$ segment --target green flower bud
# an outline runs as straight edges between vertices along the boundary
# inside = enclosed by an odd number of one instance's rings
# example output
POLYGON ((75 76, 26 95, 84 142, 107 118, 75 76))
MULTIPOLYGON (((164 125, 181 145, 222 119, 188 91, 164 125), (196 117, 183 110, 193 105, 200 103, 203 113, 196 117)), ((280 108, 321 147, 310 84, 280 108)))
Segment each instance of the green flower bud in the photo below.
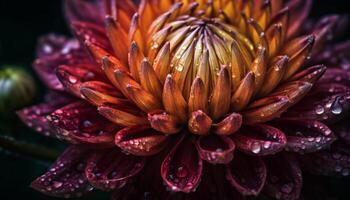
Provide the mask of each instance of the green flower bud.
POLYGON ((35 82, 29 73, 22 69, 15 67, 6 66, 0 69, 0 115, 3 116, 9 114, 14 111, 22 107, 30 104, 33 100, 35 96, 36 90, 35 82))

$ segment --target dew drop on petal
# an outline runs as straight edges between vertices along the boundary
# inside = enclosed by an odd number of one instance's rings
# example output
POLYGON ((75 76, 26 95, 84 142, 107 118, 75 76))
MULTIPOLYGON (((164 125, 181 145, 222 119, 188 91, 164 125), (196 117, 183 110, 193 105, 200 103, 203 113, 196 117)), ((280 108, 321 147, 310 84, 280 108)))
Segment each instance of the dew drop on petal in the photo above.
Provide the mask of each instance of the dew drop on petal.
POLYGON ((184 178, 187 177, 188 173, 188 171, 186 167, 184 166, 179 166, 176 171, 176 176, 180 178, 184 178))
POLYGON ((253 153, 257 154, 261 151, 261 147, 259 143, 257 142, 256 142, 252 144, 251 149, 253 153))
POLYGON ((319 105, 318 105, 315 110, 316 114, 321 115, 323 114, 325 110, 324 110, 323 106, 319 105))

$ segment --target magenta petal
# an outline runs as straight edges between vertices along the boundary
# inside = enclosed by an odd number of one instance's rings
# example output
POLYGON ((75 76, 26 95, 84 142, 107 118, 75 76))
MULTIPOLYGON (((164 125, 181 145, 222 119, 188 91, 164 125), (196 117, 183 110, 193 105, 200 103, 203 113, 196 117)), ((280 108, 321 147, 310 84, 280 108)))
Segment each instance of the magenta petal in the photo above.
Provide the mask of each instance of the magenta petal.
POLYGON ((82 143, 100 145, 108 145, 113 146, 114 142, 114 135, 116 131, 121 129, 98 114, 97 109, 87 103, 82 101, 78 101, 70 104, 57 110, 51 114, 48 118, 51 124, 57 131, 57 137, 61 138, 67 141, 75 144, 78 143, 82 143))
POLYGON ((231 163, 226 166, 226 177, 233 187, 237 189, 241 194, 246 195, 258 195, 262 189, 265 183, 266 177, 266 167, 263 161, 260 157, 255 157, 242 154, 237 151, 235 157, 231 163))
POLYGON ((344 41, 339 43, 330 45, 328 48, 324 48, 324 50, 313 58, 313 62, 316 63, 323 63, 328 65, 337 66, 342 65, 342 62, 345 62, 343 66, 343 69, 349 69, 349 63, 345 60, 349 59, 350 55, 350 40, 346 41, 344 41))
POLYGON ((266 157, 265 159, 265 163, 267 167, 267 176, 266 183, 264 188, 264 192, 265 192, 270 196, 277 199, 294 200, 298 199, 301 191, 302 183, 302 173, 300 169, 299 165, 296 159, 292 155, 288 155, 282 154, 282 155, 266 157))
POLYGON ((286 135, 287 139, 287 143, 285 148, 287 151, 291 151, 301 153, 308 153, 321 150, 327 148, 336 139, 331 129, 324 124, 318 121, 308 120, 278 120, 274 122, 273 121, 273 125, 283 131, 286 135))
POLYGON ((105 31, 104 26, 99 26, 95 24, 90 23, 86 22, 76 21, 71 24, 71 25, 75 35, 79 40, 81 44, 85 44, 86 40, 92 43, 97 44, 100 46, 104 47, 104 49, 111 49, 109 41, 105 33, 105 31))
POLYGON ((301 157, 302 166, 311 173, 324 175, 329 176, 350 176, 350 153, 347 146, 339 143, 338 143, 334 145, 333 144, 331 149, 310 154, 305 155, 301 157))
POLYGON ((280 151, 285 147, 286 143, 286 137, 284 133, 278 129, 267 125, 261 124, 247 127, 242 129, 231 137, 235 143, 238 148, 239 149, 244 152, 251 155, 269 155, 274 154, 280 151))
MULTIPOLYGON (((331 96, 324 93, 313 94, 313 95, 306 98, 294 107, 286 112, 283 117, 287 118, 296 119, 304 119, 320 121, 328 123, 333 123, 338 121, 342 119, 347 113, 350 107, 350 93, 349 92, 345 93, 341 93, 337 94, 331 96)), ((341 88, 332 88, 335 90, 341 90, 341 88)), ((317 88, 314 89, 317 90, 317 88)))
POLYGON ((335 15, 328 15, 330 16, 326 16, 321 19, 315 24, 313 26, 312 35, 313 33, 316 37, 315 43, 313 48, 312 55, 315 55, 322 50, 327 42, 331 42, 328 40, 331 40, 334 34, 335 29, 339 20, 339 16, 335 15))
MULTIPOLYGON (((349 80, 350 75, 350 71, 345 70, 338 68, 329 68, 321 78, 319 81, 321 83, 327 84, 332 83, 336 83, 344 85, 350 87, 350 78, 349 80)), ((350 42, 349 41, 349 46, 350 46, 350 42)), ((349 48, 348 52, 349 50, 350 52, 350 47, 349 48)))
POLYGON ((31 187, 45 194, 56 197, 66 198, 75 197, 79 197, 93 189, 90 185, 84 173, 85 168, 86 164, 86 159, 89 154, 87 150, 78 146, 70 146, 57 160, 51 167, 49 171, 31 183, 31 187))
POLYGON ((289 22, 290 22, 288 29, 288 37, 294 36, 301 28, 302 25, 308 16, 312 5, 312 0, 289 0, 287 4, 286 5, 290 10, 290 18, 289 22))
POLYGON ((144 157, 138 157, 124 154, 120 150, 116 149, 109 149, 94 154, 89 158, 85 172, 88 179, 91 184, 95 187, 100 189, 109 191, 124 186, 129 179, 134 176, 141 171, 145 163, 144 157))
POLYGON ((121 130, 115 135, 115 144, 126 152, 138 156, 148 156, 153 155, 158 153, 166 146, 167 142, 167 137, 163 134, 151 128, 147 125, 143 126, 128 127, 121 130))
POLYGON ((69 92, 77 97, 81 98, 80 87, 82 83, 89 81, 96 80, 100 80, 104 81, 105 80, 104 76, 100 72, 96 66, 86 65, 76 65, 74 66, 62 65, 57 68, 56 72, 57 76, 63 85, 65 89, 65 90, 69 92))
POLYGON ((73 39, 71 40, 59 35, 51 34, 40 38, 38 47, 37 48, 37 53, 38 59, 32 64, 35 70, 39 76, 41 80, 45 83, 48 88, 55 90, 63 90, 62 84, 58 80, 56 75, 55 70, 59 65, 67 64, 72 65, 83 63, 90 63, 89 59, 81 46, 78 41, 73 39))
POLYGON ((104 6, 103 1, 91 1, 71 0, 65 0, 65 7, 64 9, 66 13, 66 17, 67 17, 69 23, 71 23, 75 21, 81 21, 94 23, 102 25, 103 23, 104 11, 103 4, 104 6))
POLYGON ((61 93, 51 92, 44 98, 46 98, 45 103, 41 103, 41 104, 22 109, 22 110, 18 111, 17 114, 24 123, 29 127, 46 136, 54 136, 56 135, 56 131, 51 128, 47 119, 47 115, 51 114, 53 111, 66 104, 71 103, 72 99, 67 97, 63 94, 61 93))
POLYGON ((233 141, 227 137, 214 135, 212 134, 213 135, 203 136, 199 137, 197 141, 196 142, 196 146, 201 158, 201 159, 205 160, 210 163, 215 164, 226 164, 230 162, 233 158, 233 152, 235 148, 235 145, 233 141))
POLYGON ((171 191, 179 191, 183 192, 188 193, 195 190, 199 184, 202 173, 203 164, 198 152, 193 143, 189 138, 185 138, 183 135, 182 137, 177 143, 166 157, 163 162, 161 166, 161 175, 166 184, 171 191))

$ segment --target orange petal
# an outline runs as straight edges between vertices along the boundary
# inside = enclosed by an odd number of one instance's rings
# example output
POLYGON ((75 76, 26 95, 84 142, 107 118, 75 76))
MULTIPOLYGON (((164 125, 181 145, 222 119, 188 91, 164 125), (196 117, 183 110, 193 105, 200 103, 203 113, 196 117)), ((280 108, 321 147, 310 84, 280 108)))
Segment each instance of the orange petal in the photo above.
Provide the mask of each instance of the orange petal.
POLYGON ((171 114, 178 117, 180 121, 185 122, 187 119, 187 103, 182 95, 181 91, 180 90, 171 75, 169 74, 166 79, 164 86, 162 100, 163 98, 163 104, 165 108, 166 111, 171 114))
POLYGON ((170 71, 170 44, 168 41, 160 50, 157 55, 157 56, 154 61, 153 68, 162 84, 164 84, 167 75, 170 71))
POLYGON ((131 75, 138 83, 140 80, 139 76, 141 69, 141 63, 144 58, 144 56, 143 54, 137 45, 136 42, 132 42, 130 48, 128 56, 128 61, 131 75))
POLYGON ((207 113, 208 111, 208 91, 206 90, 207 88, 200 77, 197 77, 193 82, 188 102, 189 110, 189 112, 193 112, 197 110, 201 110, 207 113))
POLYGON ((241 82, 234 94, 232 95, 231 102, 231 106, 232 110, 236 111, 240 111, 241 110, 247 106, 254 92, 255 88, 255 77, 253 72, 249 72, 241 82))
POLYGON ((101 106, 97 108, 100 114, 112 122, 118 124, 118 125, 126 127, 138 125, 143 125, 148 124, 148 121, 146 117, 137 116, 137 115, 124 111, 108 106, 101 106))
POLYGON ((265 81, 258 93, 259 96, 264 96, 271 92, 280 82, 282 79, 286 70, 289 59, 287 56, 279 56, 275 58, 267 72, 266 77, 265 79, 269 81, 265 81))
POLYGON ((271 120, 280 116, 287 108, 289 104, 290 103, 288 97, 283 97, 285 98, 280 98, 275 101, 265 105, 251 109, 242 113, 243 117, 243 123, 246 124, 250 124, 263 123, 271 120))
POLYGON ((147 59, 144 59, 141 64, 141 70, 139 76, 140 76, 141 86, 147 91, 160 99, 161 99, 162 95, 162 87, 161 83, 158 78, 154 70, 151 65, 147 59))
POLYGON ((211 95, 210 104, 210 110, 211 116, 213 120, 217 120, 228 112, 230 107, 231 89, 231 80, 230 73, 227 67, 228 66, 223 66, 220 71, 217 80, 215 87, 214 87, 211 95))

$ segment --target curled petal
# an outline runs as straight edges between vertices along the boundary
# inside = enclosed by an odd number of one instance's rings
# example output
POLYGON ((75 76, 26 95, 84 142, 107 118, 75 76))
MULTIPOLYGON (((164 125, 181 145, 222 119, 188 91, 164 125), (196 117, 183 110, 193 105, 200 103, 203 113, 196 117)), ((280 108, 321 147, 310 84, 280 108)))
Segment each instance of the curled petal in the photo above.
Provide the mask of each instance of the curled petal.
POLYGON ((339 143, 332 145, 332 149, 313 153, 305 155, 306 156, 301 157, 302 166, 311 173, 329 176, 349 176, 350 172, 350 155, 348 151, 346 146, 339 143))
POLYGON ((122 94, 114 87, 106 83, 97 81, 91 81, 83 83, 80 87, 80 92, 84 97, 87 100, 94 105, 99 106, 101 106, 105 104, 110 104, 119 105, 130 104, 130 101, 124 98, 122 94))
POLYGON ((182 137, 177 143, 166 157, 163 162, 161 166, 161 175, 167 186, 168 185, 171 191, 179 191, 183 192, 188 193, 196 189, 200 182, 200 177, 201 179, 203 165, 199 155, 195 147, 190 139, 185 139, 183 135, 182 137))
POLYGON ((234 142, 230 139, 226 137, 213 135, 210 135, 206 136, 201 136, 196 142, 196 146, 201 158, 202 159, 210 163, 215 164, 226 164, 230 162, 233 158, 233 152, 235 148, 235 146, 234 142))
POLYGON ((148 113, 148 121, 149 121, 152 128, 163 133, 168 134, 173 134, 177 133, 181 130, 181 126, 176 118, 176 117, 173 116, 163 111, 154 111, 156 112, 148 113))
POLYGON ((303 153, 307 153, 321 150, 328 147, 331 143, 335 141, 335 137, 331 129, 322 123, 317 121, 307 120, 278 120, 275 122, 273 122, 273 125, 283 131, 286 135, 287 139, 287 143, 285 149, 288 151, 303 153))
POLYGON ((200 77, 196 77, 192 84, 189 98, 188 103, 190 113, 191 112, 193 112, 197 110, 202 110, 206 112, 208 111, 208 100, 207 102, 208 96, 208 92, 206 86, 205 86, 203 81, 200 77))
POLYGON ((140 113, 135 113, 135 111, 134 110, 126 109, 122 107, 116 106, 118 107, 108 106, 99 106, 98 109, 99 113, 106 118, 112 122, 124 127, 128 126, 132 126, 148 124, 147 118, 146 117, 139 114, 140 113))
POLYGON ((207 114, 200 110, 197 111, 193 112, 192 112, 190 117, 188 121, 188 128, 193 134, 204 135, 209 134, 210 129, 212 125, 212 120, 207 114))
POLYGON ((97 113, 96 108, 95 108, 84 102, 75 102, 54 111, 53 113, 48 116, 50 122, 57 132, 57 137, 64 139, 72 143, 81 143, 96 144, 113 145, 114 135, 116 130, 121 128, 109 122, 97 113))
POLYGON ((68 104, 73 100, 64 96, 66 95, 59 93, 51 93, 52 98, 50 97, 46 100, 47 102, 37 105, 26 108, 23 109, 17 112, 17 114, 24 123, 29 127, 46 136, 56 136, 56 131, 50 127, 49 121, 47 119, 47 115, 51 114, 52 112, 66 104, 68 104))
POLYGON ((309 92, 313 85, 312 83, 303 81, 291 81, 293 82, 289 82, 276 88, 276 92, 270 95, 273 96, 278 95, 283 96, 287 96, 289 100, 290 104, 288 105, 290 106, 298 102, 309 92))
POLYGON ((326 71, 328 69, 323 65, 317 65, 315 66, 309 67, 306 69, 296 74, 292 77, 291 76, 291 81, 297 81, 297 80, 301 81, 305 81, 310 83, 314 83, 319 80, 326 71))
POLYGON ((86 164, 86 159, 90 153, 90 152, 83 148, 76 146, 70 146, 57 160, 50 168, 50 170, 40 177, 31 183, 31 187, 50 196, 63 198, 76 197, 81 197, 85 193, 89 192, 93 189, 86 178, 84 172, 86 164))
POLYGON ((252 155, 268 155, 275 154, 280 151, 285 147, 287 141, 284 133, 278 129, 271 126, 261 124, 259 125, 250 126, 244 129, 242 129, 237 133, 231 136, 235 143, 238 148, 245 153, 252 155))
POLYGON ((243 123, 248 124, 262 123, 271 120, 280 116, 288 107, 290 103, 290 101, 288 97, 284 96, 277 96, 277 97, 260 100, 256 100, 258 101, 252 103, 253 107, 254 108, 250 108, 242 113, 243 119, 243 123))
POLYGON ((94 66, 85 65, 73 66, 62 65, 57 68, 56 72, 57 76, 67 91, 80 98, 81 96, 80 91, 80 87, 83 82, 95 80, 104 80, 104 77, 97 71, 92 69, 96 67, 94 66))
POLYGON ((139 156, 148 156, 156 154, 164 148, 167 143, 167 137, 153 129, 148 126, 133 126, 135 127, 130 127, 122 129, 116 134, 115 139, 115 144, 125 151, 134 155, 139 156))
POLYGON ((268 194, 268 195, 277 199, 295 200, 298 199, 301 191, 302 183, 302 173, 300 169, 299 165, 296 159, 292 155, 288 155, 282 154, 283 155, 266 157, 264 160, 267 167, 267 175, 266 184, 264 188, 264 192, 268 194))
POLYGON ((267 171, 266 173, 266 167, 262 159, 258 157, 254 157, 246 155, 236 151, 235 156, 231 163, 226 166, 226 178, 234 188, 238 190, 241 194, 246 195, 258 195, 262 189, 265 183, 267 171))
POLYGON ((142 157, 138 157, 131 155, 127 155, 123 153, 117 149, 109 149, 95 153, 89 157, 85 171, 86 176, 90 183, 95 187, 100 189, 109 191, 114 189, 119 188, 125 185, 127 181, 141 171, 145 163, 145 159, 142 157))
POLYGON ((348 111, 350 107, 350 95, 347 91, 347 93, 342 93, 330 96, 328 95, 325 96, 321 93, 317 95, 306 98, 290 110, 284 114, 285 117, 290 118, 294 118, 314 120, 333 123, 340 120, 345 116, 348 111))
POLYGON ((213 124, 213 132, 219 135, 230 135, 234 133, 239 130, 242 124, 242 117, 240 114, 236 113, 233 113, 231 114, 223 119, 223 120, 216 124, 213 124))

